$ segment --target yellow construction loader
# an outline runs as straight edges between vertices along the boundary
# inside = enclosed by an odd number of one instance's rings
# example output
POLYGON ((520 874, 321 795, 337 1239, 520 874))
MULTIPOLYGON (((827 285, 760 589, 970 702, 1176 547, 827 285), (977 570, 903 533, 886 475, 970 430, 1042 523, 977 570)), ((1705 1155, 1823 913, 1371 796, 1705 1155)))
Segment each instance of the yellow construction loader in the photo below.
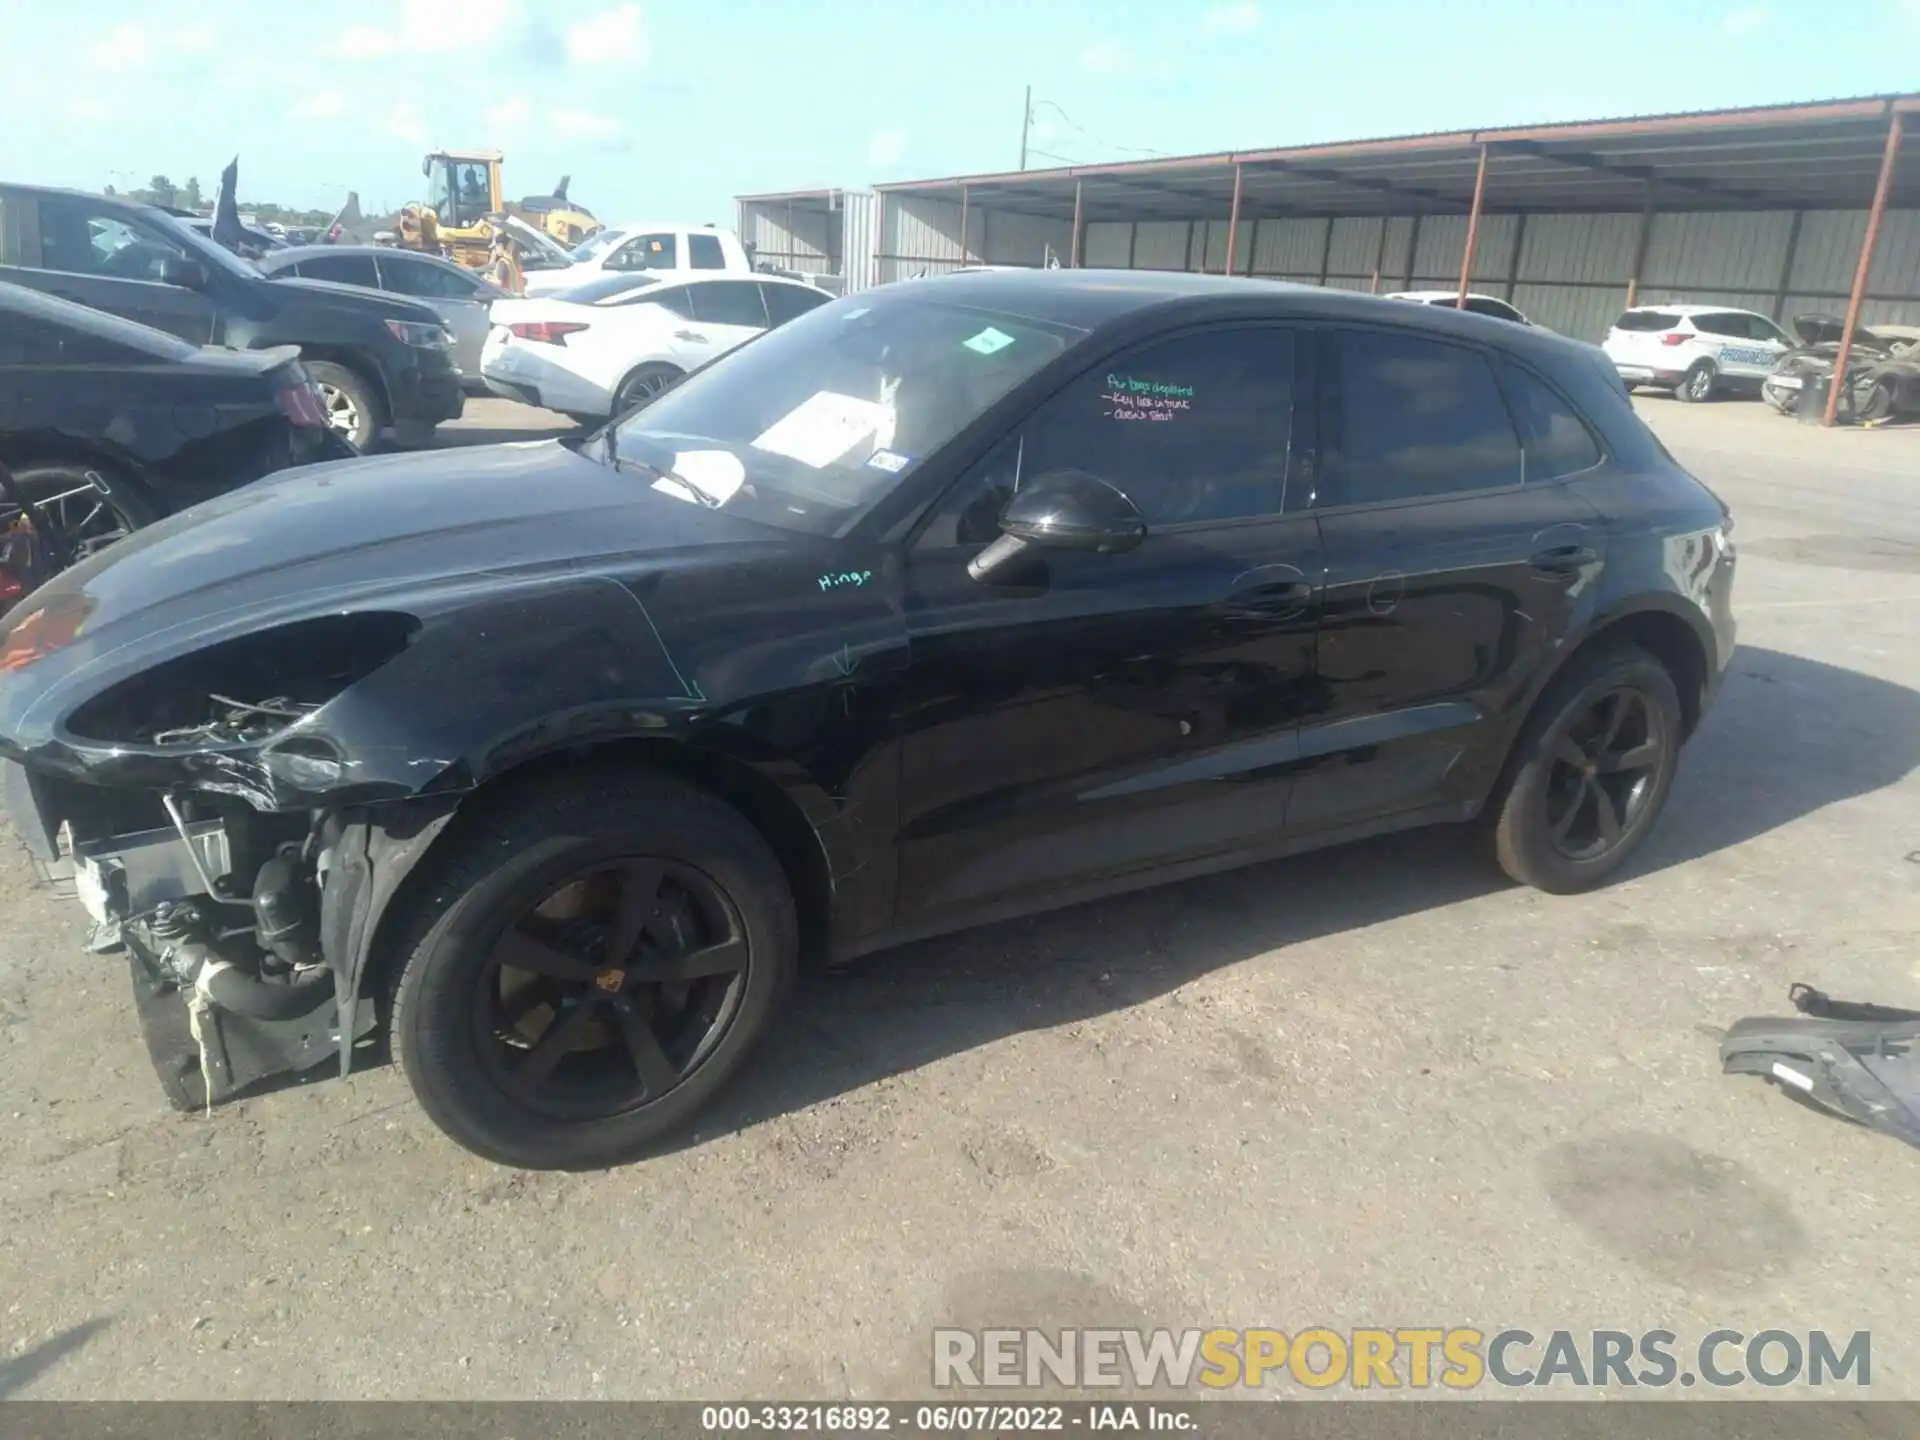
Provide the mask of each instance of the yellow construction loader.
POLYGON ((499 151, 447 150, 432 152, 423 158, 422 171, 429 181, 427 202, 417 209, 417 224, 402 229, 400 242, 408 248, 442 250, 461 265, 476 269, 485 268, 496 228, 489 216, 514 215, 569 248, 604 227, 588 210, 567 198, 568 177, 563 176, 552 194, 510 202, 503 200, 501 171, 503 156, 499 151))

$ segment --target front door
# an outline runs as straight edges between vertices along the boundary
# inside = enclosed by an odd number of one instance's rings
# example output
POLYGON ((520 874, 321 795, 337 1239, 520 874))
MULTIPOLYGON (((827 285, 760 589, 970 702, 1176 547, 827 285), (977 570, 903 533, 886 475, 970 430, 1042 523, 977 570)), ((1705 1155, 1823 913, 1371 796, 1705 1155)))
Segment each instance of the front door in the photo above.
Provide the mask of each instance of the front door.
POLYGON ((905 590, 911 666, 903 742, 898 919, 905 925, 983 902, 1094 882, 1159 864, 1234 852, 1278 835, 1284 825, 1299 714, 1312 697, 1319 552, 1316 517, 1282 514, 1293 425, 1295 335, 1285 328, 1239 327, 1193 332, 1149 344, 1073 381, 952 490, 908 553, 905 590), (972 579, 967 564, 997 534, 996 517, 1013 491, 1063 467, 1091 472, 1127 493, 1148 521, 1146 539, 1129 553, 1031 552, 1008 578, 972 579))
POLYGON ((83 195, 15 196, 6 196, 7 222, 0 236, 0 281, 21 284, 165 331, 200 346, 220 339, 217 308, 205 293, 160 279, 167 262, 190 258, 187 247, 174 236, 112 206, 83 195))
POLYGON ((1327 575, 1318 658, 1325 708, 1307 721, 1301 734, 1302 768, 1288 818, 1300 829, 1332 828, 1479 798, 1490 784, 1533 682, 1591 601, 1606 545, 1599 514, 1580 497, 1577 476, 1602 464, 1602 451, 1572 408, 1537 375, 1489 352, 1403 331, 1354 329, 1322 334, 1321 470, 1312 508, 1321 521, 1327 575))

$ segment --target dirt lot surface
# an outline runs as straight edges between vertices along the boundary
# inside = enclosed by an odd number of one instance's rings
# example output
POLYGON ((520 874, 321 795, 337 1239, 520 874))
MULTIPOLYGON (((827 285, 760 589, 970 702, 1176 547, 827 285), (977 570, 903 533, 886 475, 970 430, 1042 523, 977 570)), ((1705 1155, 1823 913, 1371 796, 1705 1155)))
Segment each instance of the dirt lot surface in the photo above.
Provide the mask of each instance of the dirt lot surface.
MULTIPOLYGON (((1920 430, 1820 434, 1740 402, 1690 408, 1644 396, 1639 406, 1669 445, 1736 509, 1742 646, 1724 696, 1689 752, 1665 820, 1628 878, 1588 897, 1558 899, 1511 887, 1449 832, 1405 836, 916 946, 812 982, 749 1078, 685 1147, 646 1164, 590 1176, 513 1173, 470 1158, 431 1130, 393 1068, 286 1089, 195 1118, 165 1110, 135 1025, 122 961, 82 955, 80 909, 37 892, 13 845, 0 846, 0 1331, 0 1394, 63 1398, 907 1396, 927 1389, 931 1326, 1523 1326, 1872 1332, 1873 1396, 1920 1398, 1920 1334, 1914 1328, 1920 1152, 1804 1111, 1759 1085, 1719 1076, 1711 1026, 1782 1007, 1790 980, 1888 1004, 1920 1003, 1920 430)), ((448 443, 542 433, 551 416, 482 400, 448 443)))

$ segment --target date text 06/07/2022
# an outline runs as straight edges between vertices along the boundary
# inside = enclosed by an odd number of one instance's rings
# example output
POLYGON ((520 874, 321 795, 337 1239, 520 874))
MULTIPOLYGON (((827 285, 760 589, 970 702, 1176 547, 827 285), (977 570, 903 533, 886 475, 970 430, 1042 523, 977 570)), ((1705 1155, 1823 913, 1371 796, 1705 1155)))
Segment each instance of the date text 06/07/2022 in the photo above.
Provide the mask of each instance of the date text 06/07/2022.
POLYGON ((1153 1431, 1167 1433, 1192 1433, 1198 1429, 1197 1406, 1084 1402, 1075 1404, 989 1404, 985 1403, 887 1404, 724 1404, 703 1406, 700 1427, 706 1433, 819 1434, 865 1434, 1030 1433, 1084 1431, 1153 1431))

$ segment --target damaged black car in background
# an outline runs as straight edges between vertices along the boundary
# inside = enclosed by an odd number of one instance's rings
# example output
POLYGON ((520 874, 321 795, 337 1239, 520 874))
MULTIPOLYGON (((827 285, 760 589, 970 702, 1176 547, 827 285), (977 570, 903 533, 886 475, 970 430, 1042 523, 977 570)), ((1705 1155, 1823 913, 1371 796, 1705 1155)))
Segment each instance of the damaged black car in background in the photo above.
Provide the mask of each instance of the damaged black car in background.
POLYGON ((382 1029, 429 1117, 475 1153, 528 1168, 600 1165, 636 1155, 698 1114, 772 1026, 802 956, 841 959, 917 937, 1390 830, 1486 817, 1489 852, 1512 877, 1552 893, 1600 885, 1646 839, 1733 652, 1731 517, 1654 439, 1586 346, 1459 311, 1227 277, 1081 270, 966 274, 898 284, 828 304, 746 344, 592 437, 349 461, 288 471, 138 532, 44 586, 0 633, 0 744, 9 813, 48 871, 70 873, 100 953, 125 950, 155 1067, 175 1105, 209 1105, 268 1075, 354 1059, 358 1040, 382 1029))
MULTIPOLYGON (((1920 327, 1887 324, 1855 327, 1839 415, 1842 420, 1869 423, 1920 416, 1920 327)), ((1845 326, 1843 318, 1827 315, 1795 315, 1791 324, 1800 344, 1784 353, 1762 385, 1762 396, 1779 414, 1798 414, 1805 394, 1833 376, 1845 326)))

